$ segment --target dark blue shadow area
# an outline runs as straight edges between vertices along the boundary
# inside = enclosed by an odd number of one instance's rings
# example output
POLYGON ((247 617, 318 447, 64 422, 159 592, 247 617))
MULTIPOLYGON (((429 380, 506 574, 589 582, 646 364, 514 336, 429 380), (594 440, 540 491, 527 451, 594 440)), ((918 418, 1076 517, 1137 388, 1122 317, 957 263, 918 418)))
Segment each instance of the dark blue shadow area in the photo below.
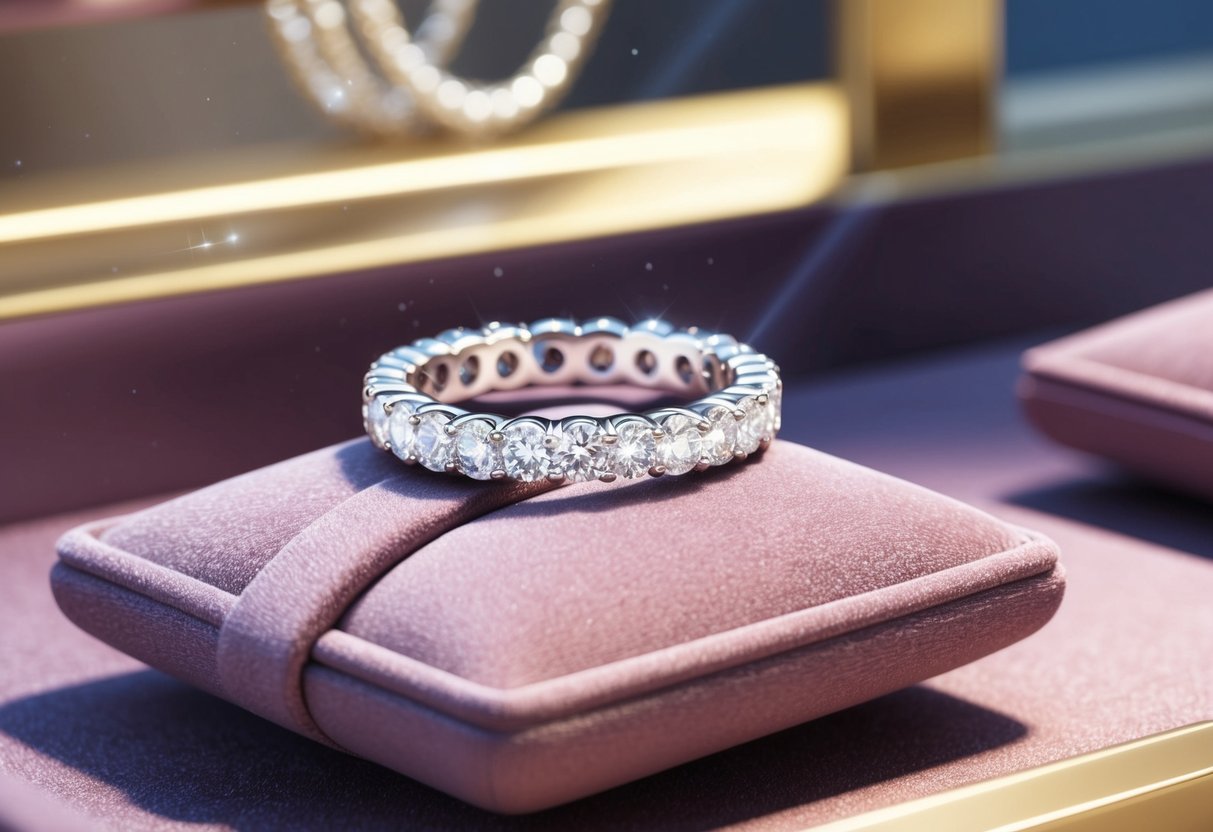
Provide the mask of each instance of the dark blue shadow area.
POLYGON ((1006 4, 1006 67, 1009 75, 1143 59, 1172 57, 1190 53, 1213 52, 1213 3, 1204 0, 1028 0, 1009 0, 1006 4))
POLYGON ((1103 478, 1068 480, 1012 494, 1006 498, 1008 502, 1104 528, 1170 548, 1213 559, 1213 510, 1206 502, 1159 488, 1113 471, 1103 478))

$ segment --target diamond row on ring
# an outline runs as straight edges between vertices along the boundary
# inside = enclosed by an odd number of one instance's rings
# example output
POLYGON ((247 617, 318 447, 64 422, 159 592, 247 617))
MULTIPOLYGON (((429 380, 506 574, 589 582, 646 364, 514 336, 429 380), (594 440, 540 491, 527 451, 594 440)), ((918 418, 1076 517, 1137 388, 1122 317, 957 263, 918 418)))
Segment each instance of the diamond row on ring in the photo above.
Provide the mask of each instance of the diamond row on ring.
POLYGON ((528 325, 491 324, 481 329, 454 329, 383 355, 366 374, 363 408, 365 428, 374 443, 406 462, 482 480, 550 481, 603 481, 685 473, 740 460, 769 446, 779 429, 782 387, 775 363, 729 336, 695 329, 678 329, 654 319, 629 326, 609 317, 580 322, 551 318, 528 325), (675 390, 707 392, 688 405, 606 417, 574 416, 554 421, 529 415, 512 418, 463 410, 444 399, 460 400, 494 390, 572 381, 576 383, 633 383, 675 390))

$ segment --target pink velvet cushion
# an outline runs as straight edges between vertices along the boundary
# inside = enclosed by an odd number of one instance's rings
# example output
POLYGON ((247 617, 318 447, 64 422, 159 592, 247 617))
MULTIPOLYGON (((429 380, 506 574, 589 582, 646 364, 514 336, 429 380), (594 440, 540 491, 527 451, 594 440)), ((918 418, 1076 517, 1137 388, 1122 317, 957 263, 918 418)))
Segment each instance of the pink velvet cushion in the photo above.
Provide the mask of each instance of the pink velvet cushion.
POLYGON ((360 441, 330 448, 213 486, 138 514, 75 530, 63 538, 53 582, 60 605, 78 625, 132 654, 301 733, 382 763, 479 805, 505 811, 533 810, 583 796, 894 690, 985 655, 1030 634, 1049 619, 1061 598, 1062 580, 1053 544, 936 493, 783 441, 755 462, 698 476, 566 487, 485 485, 407 468, 360 441))
POLYGON ((1058 442, 1109 458, 1154 479, 1208 498, 1213 498, 1213 291, 1207 291, 1140 312, 1028 351, 1023 361, 1026 373, 1019 390, 1027 413, 1037 427, 1058 442))

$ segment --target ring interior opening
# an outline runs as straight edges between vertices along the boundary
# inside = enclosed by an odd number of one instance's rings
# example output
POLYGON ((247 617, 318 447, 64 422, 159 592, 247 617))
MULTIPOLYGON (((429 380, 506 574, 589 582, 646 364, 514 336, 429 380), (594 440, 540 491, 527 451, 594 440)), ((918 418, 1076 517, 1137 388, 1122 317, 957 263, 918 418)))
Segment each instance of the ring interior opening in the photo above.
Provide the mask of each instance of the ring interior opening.
POLYGON ((527 386, 560 385, 636 385, 692 397, 732 384, 733 372, 714 355, 698 349, 691 340, 661 339, 643 331, 609 338, 597 332, 580 335, 550 333, 536 336, 530 344, 509 340, 490 343, 473 343, 452 354, 436 356, 409 374, 408 383, 437 400, 452 404, 488 393, 527 386), (451 384, 452 369, 460 384, 451 384))

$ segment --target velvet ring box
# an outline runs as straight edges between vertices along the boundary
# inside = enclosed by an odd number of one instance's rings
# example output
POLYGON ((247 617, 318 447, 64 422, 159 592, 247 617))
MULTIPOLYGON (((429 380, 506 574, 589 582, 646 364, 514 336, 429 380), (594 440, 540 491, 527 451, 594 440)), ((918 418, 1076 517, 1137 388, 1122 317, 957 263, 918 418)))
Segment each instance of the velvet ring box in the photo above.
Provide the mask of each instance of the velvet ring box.
POLYGON ((1054 544, 939 494, 797 445, 778 441, 756 460, 692 476, 566 486, 485 484, 408 468, 360 439, 279 463, 130 515, 76 529, 62 538, 52 583, 59 605, 76 624, 137 658, 313 739, 373 760, 482 807, 507 812, 531 811, 569 801, 864 701, 979 658, 1027 636, 1048 621, 1062 598, 1063 579, 1054 544))
POLYGON ((1166 303, 1037 347, 1026 354, 1020 392, 1027 414, 1039 429, 1061 443, 1109 458, 1150 478, 1207 499, 1213 499, 1213 290, 1166 303))

